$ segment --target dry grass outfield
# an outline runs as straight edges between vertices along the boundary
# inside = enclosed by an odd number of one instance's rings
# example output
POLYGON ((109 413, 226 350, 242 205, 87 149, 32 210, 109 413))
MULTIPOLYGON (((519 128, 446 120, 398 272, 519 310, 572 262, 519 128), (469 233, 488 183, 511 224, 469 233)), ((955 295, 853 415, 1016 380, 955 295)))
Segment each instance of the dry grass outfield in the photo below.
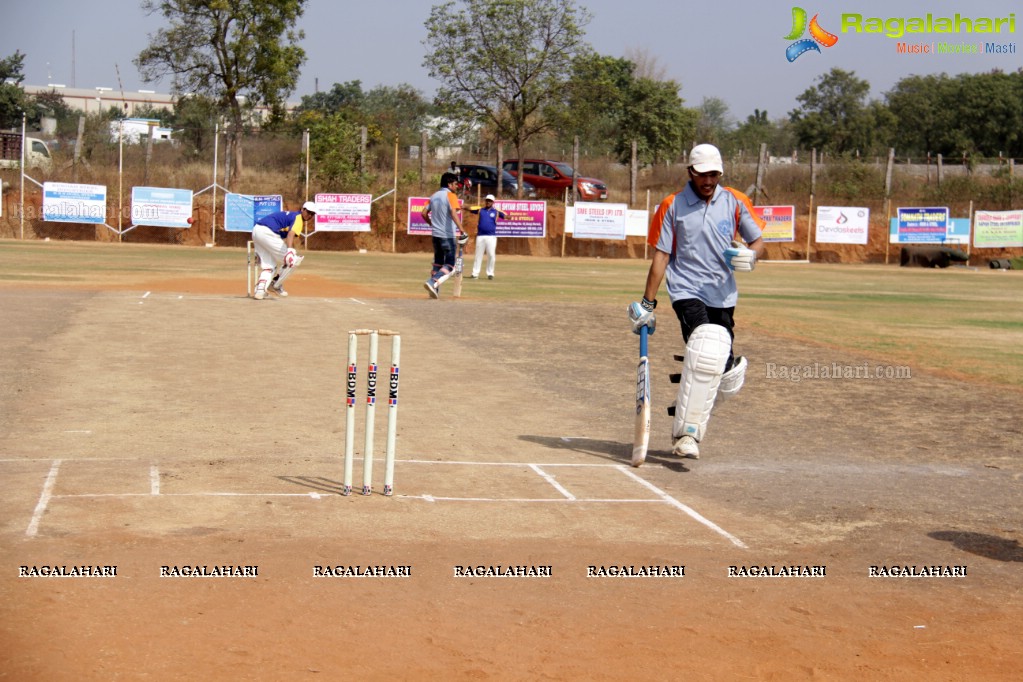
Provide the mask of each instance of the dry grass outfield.
MULTIPOLYGON (((885 362, 1023 390, 1023 293, 1023 275, 1013 272, 958 268, 943 270, 905 269, 893 266, 762 264, 753 275, 740 277, 739 324, 771 335, 785 336, 856 353, 885 362)), ((3 241, 2 247, 9 257, 0 279, 5 285, 58 286, 88 289, 118 287, 137 289, 141 280, 155 290, 174 291, 212 290, 245 295, 245 254, 241 249, 220 247, 212 249, 154 245, 3 241)), ((603 302, 623 309, 640 291, 648 263, 634 260, 572 259, 498 256, 499 279, 466 289, 465 300, 548 302, 556 315, 557 304, 603 302)), ((421 286, 429 265, 427 254, 400 254, 315 252, 291 279, 293 292, 371 298, 402 298, 424 296, 421 286)), ((661 324, 675 323, 668 312, 661 324)))

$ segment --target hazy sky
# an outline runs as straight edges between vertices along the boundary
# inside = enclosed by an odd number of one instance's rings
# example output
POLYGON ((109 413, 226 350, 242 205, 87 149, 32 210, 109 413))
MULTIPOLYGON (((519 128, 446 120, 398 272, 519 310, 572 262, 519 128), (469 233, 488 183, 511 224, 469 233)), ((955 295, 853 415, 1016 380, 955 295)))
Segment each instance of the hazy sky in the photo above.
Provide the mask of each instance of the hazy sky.
MULTIPOLYGON (((851 71, 872 85, 872 98, 879 98, 902 77, 914 74, 1013 71, 1023 66, 1023 4, 1007 0, 974 0, 970 2, 887 0, 855 0, 801 5, 811 17, 818 13, 821 27, 839 37, 835 46, 805 53, 790 64, 784 57, 792 28, 792 2, 740 0, 692 3, 676 0, 585 0, 578 2, 594 15, 586 30, 588 43, 599 53, 617 57, 639 52, 654 60, 666 76, 682 83, 681 95, 690 107, 711 96, 727 102, 732 119, 744 120, 755 108, 766 109, 773 120, 783 116, 798 105, 796 97, 834 66, 851 71), (1004 29, 1001 34, 908 35, 901 40, 929 44, 935 41, 976 44, 989 40, 1018 45, 1014 53, 957 55, 897 54, 898 40, 876 34, 842 32, 842 15, 853 13, 884 19, 960 15, 970 18, 1005 18, 1019 9, 1015 34, 1004 29)), ((143 84, 132 62, 161 24, 161 17, 144 15, 140 0, 104 0, 94 3, 66 0, 5 1, 0 24, 0 58, 19 50, 25 53, 25 84, 60 83, 84 88, 105 87, 168 92, 171 83, 143 84)), ((387 0, 383 2, 309 0, 299 26, 305 33, 304 47, 308 58, 292 101, 317 90, 329 90, 333 84, 359 79, 366 90, 378 85, 410 84, 431 98, 437 85, 423 69, 425 21, 437 0, 387 0)))

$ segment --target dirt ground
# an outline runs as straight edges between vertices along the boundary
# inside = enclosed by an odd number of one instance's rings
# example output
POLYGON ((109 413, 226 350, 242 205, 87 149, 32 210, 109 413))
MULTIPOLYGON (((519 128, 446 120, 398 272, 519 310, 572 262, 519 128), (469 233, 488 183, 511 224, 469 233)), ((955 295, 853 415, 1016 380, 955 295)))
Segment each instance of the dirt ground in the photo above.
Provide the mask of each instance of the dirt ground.
MULTIPOLYGON (((708 679, 1002 680, 1019 675, 1023 597, 1021 394, 915 372, 903 379, 793 381, 770 375, 766 365, 862 367, 863 358, 738 327, 737 351, 751 358, 746 388, 716 411, 699 462, 671 457, 668 405, 680 336, 666 321, 650 342, 655 408, 650 458, 640 469, 629 468, 636 345, 617 306, 472 302, 471 289, 500 282, 467 282, 463 300, 374 299, 368 291, 297 278, 288 300, 252 301, 224 282, 140 282, 136 290, 5 288, 0 291, 7 349, 0 357, 0 477, 0 680, 328 679, 708 679), (347 329, 394 328, 403 334, 395 496, 340 496, 347 329), (677 577, 587 577, 591 566, 685 566, 677 577), (161 577, 162 566, 258 566, 248 577, 161 577), (408 567, 408 577, 316 577, 317 566, 408 567), (965 577, 869 577, 872 566, 958 567, 965 577), (40 566, 116 566, 116 577, 21 577, 40 566), (728 577, 732 567, 825 567, 818 577, 728 577), (548 577, 464 576, 464 567, 523 566, 548 577)), ((386 404, 377 409, 377 490, 379 494, 386 404)), ((380 343, 381 377, 389 363, 389 343, 380 343)))

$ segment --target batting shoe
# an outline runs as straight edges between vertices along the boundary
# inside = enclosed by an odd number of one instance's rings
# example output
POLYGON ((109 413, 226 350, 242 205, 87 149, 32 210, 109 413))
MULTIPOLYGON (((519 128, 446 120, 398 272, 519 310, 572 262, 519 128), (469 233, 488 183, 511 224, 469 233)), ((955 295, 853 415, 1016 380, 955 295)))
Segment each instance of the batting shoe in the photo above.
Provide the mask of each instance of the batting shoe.
POLYGON ((439 291, 437 286, 432 280, 428 280, 424 283, 424 287, 429 293, 431 298, 435 299, 439 299, 439 291))
POLYGON ((672 452, 675 456, 693 459, 699 459, 699 450, 697 441, 691 436, 685 435, 678 439, 674 444, 672 452))
POLYGON ((269 291, 274 294, 281 297, 286 297, 290 294, 280 285, 272 282, 268 288, 269 291))

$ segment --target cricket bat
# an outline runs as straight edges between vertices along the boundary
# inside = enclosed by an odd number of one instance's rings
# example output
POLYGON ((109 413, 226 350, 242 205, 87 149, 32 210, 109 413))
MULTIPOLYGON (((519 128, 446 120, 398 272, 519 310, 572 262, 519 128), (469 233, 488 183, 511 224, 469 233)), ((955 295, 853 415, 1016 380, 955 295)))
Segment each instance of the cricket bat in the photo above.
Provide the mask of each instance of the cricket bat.
POLYGON ((453 288, 453 295, 455 298, 459 298, 462 290, 463 270, 463 247, 460 243, 457 248, 457 254, 455 264, 455 280, 453 288))
POLYGON ((645 461, 648 448, 651 420, 650 393, 650 378, 648 354, 648 328, 645 324, 640 331, 640 358, 637 370, 634 442, 631 461, 632 467, 638 467, 645 461))

